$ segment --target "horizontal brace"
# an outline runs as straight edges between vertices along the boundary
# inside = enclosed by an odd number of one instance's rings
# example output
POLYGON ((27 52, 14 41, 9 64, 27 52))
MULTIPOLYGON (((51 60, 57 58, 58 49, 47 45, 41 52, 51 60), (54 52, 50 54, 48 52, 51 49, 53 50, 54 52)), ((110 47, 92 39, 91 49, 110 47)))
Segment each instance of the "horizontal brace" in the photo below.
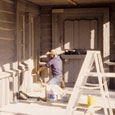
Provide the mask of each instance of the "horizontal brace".
POLYGON ((97 76, 108 77, 106 78, 111 77, 109 78, 113 77, 114 78, 115 77, 115 73, 99 73, 95 72, 91 72, 84 75, 89 76, 95 77, 97 76))

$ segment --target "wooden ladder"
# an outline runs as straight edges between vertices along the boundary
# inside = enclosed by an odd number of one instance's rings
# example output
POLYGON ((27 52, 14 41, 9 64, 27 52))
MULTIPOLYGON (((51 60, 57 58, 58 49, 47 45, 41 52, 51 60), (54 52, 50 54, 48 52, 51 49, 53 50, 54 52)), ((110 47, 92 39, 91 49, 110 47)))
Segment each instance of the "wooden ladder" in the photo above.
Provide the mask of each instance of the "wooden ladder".
POLYGON ((81 95, 83 89, 95 89, 99 88, 100 90, 100 91, 104 105, 104 114, 107 115, 113 115, 113 113, 112 109, 110 105, 109 95, 108 90, 106 78, 104 75, 107 75, 104 73, 104 69, 101 56, 100 51, 87 51, 87 54, 84 61, 79 74, 72 93, 69 101, 68 104, 66 111, 66 114, 64 115, 73 115, 76 110, 77 106, 78 106, 78 102, 81 95), (87 80, 89 76, 93 77, 97 77, 98 79, 98 87, 93 87, 89 86, 87 88, 85 84, 87 84, 87 80), (91 72, 92 68, 92 66, 93 68, 95 64, 95 66, 96 72, 91 72), (108 107, 108 111, 107 109, 108 107))

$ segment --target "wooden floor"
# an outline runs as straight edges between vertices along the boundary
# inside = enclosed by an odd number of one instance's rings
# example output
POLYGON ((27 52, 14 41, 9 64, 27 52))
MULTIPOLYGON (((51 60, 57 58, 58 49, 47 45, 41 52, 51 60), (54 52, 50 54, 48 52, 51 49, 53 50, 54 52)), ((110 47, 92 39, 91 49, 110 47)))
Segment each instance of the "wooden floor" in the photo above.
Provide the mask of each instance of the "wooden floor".
MULTIPOLYGON (((14 104, 10 104, 6 106, 0 108, 0 115, 64 115, 65 113, 66 108, 67 104, 66 102, 54 101, 49 101, 45 102, 41 101, 27 100, 29 101, 25 100, 18 100, 20 101, 14 104)), ((89 95, 89 91, 85 91, 81 97, 80 100, 80 105, 78 109, 78 111, 76 111, 74 115, 84 115, 84 113, 87 109, 88 108, 87 103, 87 96, 89 95)), ((96 111, 96 115, 104 115, 103 110, 101 107, 102 106, 104 106, 102 100, 101 102, 101 97, 99 91, 97 90, 95 91, 91 91, 90 94, 93 95, 95 94, 96 98, 96 105, 95 109, 96 111)), ((109 91, 110 95, 110 96, 111 105, 114 111, 115 108, 115 91, 109 91)), ((72 91, 72 88, 67 88, 66 90, 70 92, 72 91)))

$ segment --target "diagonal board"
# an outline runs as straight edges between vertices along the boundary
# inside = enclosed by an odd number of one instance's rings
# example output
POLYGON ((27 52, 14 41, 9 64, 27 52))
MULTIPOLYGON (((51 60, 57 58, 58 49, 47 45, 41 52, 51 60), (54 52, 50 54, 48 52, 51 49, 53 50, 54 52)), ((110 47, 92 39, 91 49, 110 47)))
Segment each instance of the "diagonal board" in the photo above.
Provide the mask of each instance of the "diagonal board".
POLYGON ((91 70, 95 63, 96 72, 93 74, 96 74, 97 78, 98 78, 100 91, 105 107, 104 105, 104 111, 105 115, 113 115, 112 109, 111 109, 109 101, 109 94, 107 93, 108 95, 107 96, 108 100, 106 102, 106 97, 105 92, 108 92, 107 84, 105 78, 101 75, 104 74, 104 69, 101 57, 100 51, 87 51, 87 54, 84 61, 79 74, 72 93, 69 101, 68 104, 66 111, 66 114, 64 115, 73 115, 74 109, 78 104, 79 99, 83 89, 80 87, 85 86, 85 82, 86 83, 89 76, 90 76, 91 70), (107 106, 109 106, 109 111, 107 111, 107 106))

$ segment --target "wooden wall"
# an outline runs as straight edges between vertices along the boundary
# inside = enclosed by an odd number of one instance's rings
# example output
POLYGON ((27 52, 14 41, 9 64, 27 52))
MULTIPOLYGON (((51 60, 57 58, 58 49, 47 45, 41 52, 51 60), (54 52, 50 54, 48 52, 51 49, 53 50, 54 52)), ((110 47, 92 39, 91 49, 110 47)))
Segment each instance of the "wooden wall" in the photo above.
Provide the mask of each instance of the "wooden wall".
MULTIPOLYGON (((29 2, 27 2, 24 0, 18 0, 17 3, 17 10, 16 14, 17 18, 17 46, 18 44, 17 49, 18 49, 17 51, 17 55, 18 59, 22 61, 22 60, 30 58, 32 54, 31 55, 32 46, 31 48, 32 43, 31 43, 33 38, 35 44, 33 45, 37 46, 32 49, 34 49, 38 48, 39 51, 38 45, 39 47, 39 34, 38 36, 40 24, 37 24, 40 22, 39 17, 39 7, 36 5, 29 2), (24 53, 22 58, 21 56, 23 52, 24 53), (23 46, 20 45, 22 44, 23 46), (22 53, 22 49, 23 51, 22 53), (37 26, 39 27, 36 27, 37 26)), ((36 52, 35 52, 36 54, 38 53, 36 52)))
MULTIPOLYGON (((10 70, 11 65, 10 64, 16 61, 16 35, 16 19, 15 0, 0 0, 0 71, 0 90, 1 94, 0 99, 0 106, 2 106, 10 103, 13 102, 14 96, 14 87, 13 82, 14 84, 12 77, 14 76, 10 70), (9 72, 9 75, 6 74, 9 72)), ((16 75, 15 78, 17 79, 16 75)))
POLYGON ((110 22, 111 20, 110 24, 111 22, 110 27, 110 49, 111 55, 110 56, 111 60, 115 62, 115 4, 112 4, 110 8, 110 22))
MULTIPOLYGON (((52 41, 51 30, 52 32, 51 23, 51 15, 52 17, 51 13, 51 9, 50 7, 48 11, 48 8, 44 8, 43 6, 41 13, 41 38, 40 36, 41 40, 41 45, 40 43, 41 49, 41 54, 43 54, 48 50, 52 48, 52 41), (49 25, 50 26, 45 26, 45 25, 49 25)), ((115 61, 115 4, 108 4, 104 5, 106 4, 102 5, 104 4, 97 6, 98 5, 91 6, 95 8, 102 7, 109 7, 110 11, 109 14, 110 12, 110 59, 114 61, 115 61)), ((85 6, 85 7, 89 8, 88 7, 90 8, 90 6, 85 6)))
POLYGON ((20 90, 21 86, 26 90, 29 90, 30 87, 28 87, 30 83, 32 80, 32 74, 31 74, 34 67, 33 66, 33 61, 34 59, 36 61, 39 56, 39 50, 40 52, 39 45, 39 31, 40 33, 39 26, 40 22, 39 17, 39 6, 24 0, 0 0, 0 89, 1 93, 0 98, 0 107, 7 104, 15 102, 16 94, 20 90), (23 61, 27 62, 23 63, 19 62, 19 56, 22 56, 22 54, 26 56, 25 57, 23 61), (30 59, 33 55, 33 60, 30 60, 27 61, 26 58, 30 59), (22 46, 23 47, 23 51, 21 53, 21 51, 22 46), (31 44, 34 43, 33 45, 31 44))
MULTIPOLYGON (((37 69, 39 65, 38 63, 39 63, 40 50, 39 46, 40 48, 40 15, 39 6, 30 2, 28 2, 25 0, 17 0, 16 18, 17 19, 16 21, 17 29, 16 27, 17 33, 17 60, 21 63, 19 63, 22 67, 22 64, 27 66, 29 70, 30 75, 28 77, 27 74, 23 75, 23 78, 26 78, 25 83, 29 83, 30 80, 31 82, 33 78, 31 72, 32 74, 33 68, 35 72, 37 69)), ((24 86, 26 90, 26 88, 29 86, 24 86)))
POLYGON ((52 46, 52 34, 51 36, 52 32, 52 27, 51 29, 52 25, 52 20, 51 19, 52 17, 51 12, 51 8, 43 7, 42 9, 41 7, 41 12, 40 19, 41 17, 40 21, 41 19, 40 23, 41 27, 40 42, 40 54, 43 55, 48 51, 51 50, 52 46))
MULTIPOLYGON (((42 7, 41 14, 41 31, 40 42, 41 40, 40 45, 40 54, 43 55, 49 50, 52 49, 52 39, 53 39, 51 34, 52 30, 51 19, 52 16, 51 11, 52 8, 50 8, 42 7)), ((97 4, 99 5, 94 5, 90 6, 86 5, 83 7, 83 6, 79 8, 91 8, 89 7, 96 8, 104 8, 108 7, 109 8, 110 28, 110 60, 115 61, 115 4, 99 4, 101 5, 97 4)), ((114 71, 115 70, 111 67, 110 66, 110 71, 114 71)), ((115 83, 111 83, 114 85, 115 83)), ((100 44, 102 44, 101 42, 100 44)))
POLYGON ((16 21, 15 23, 16 18, 15 13, 15 7, 14 0, 0 0, 0 65, 11 62, 13 62, 16 55, 15 56, 16 52, 15 39, 16 41, 15 32, 15 27, 16 21))

